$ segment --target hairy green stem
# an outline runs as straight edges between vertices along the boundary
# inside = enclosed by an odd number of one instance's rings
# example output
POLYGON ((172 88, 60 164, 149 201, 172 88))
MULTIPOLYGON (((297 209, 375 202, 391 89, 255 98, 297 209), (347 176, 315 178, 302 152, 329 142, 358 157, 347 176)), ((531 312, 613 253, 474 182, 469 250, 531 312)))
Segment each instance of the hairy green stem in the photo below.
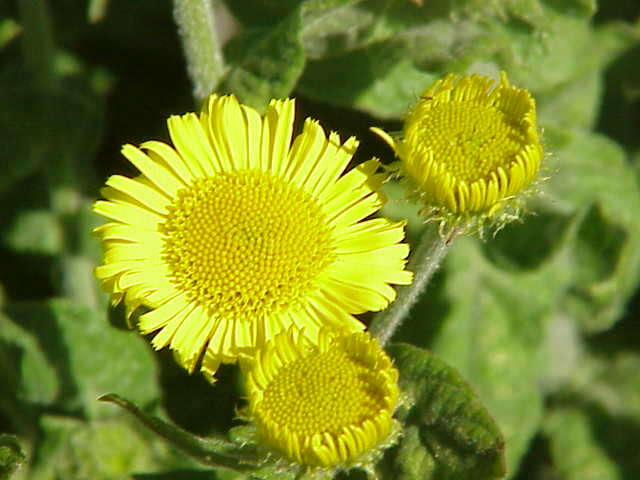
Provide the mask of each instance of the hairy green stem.
POLYGON ((217 35, 215 11, 212 0, 174 0, 174 15, 178 28, 178 32, 181 39, 186 59, 188 72, 192 81, 195 100, 199 103, 217 87, 225 71, 221 46, 217 35))
POLYGON ((414 272, 414 279, 411 285, 399 287, 397 299, 388 309, 376 315, 369 328, 370 333, 377 338, 383 347, 388 342, 407 316, 426 288, 433 275, 438 269, 449 250, 451 244, 460 231, 455 229, 448 234, 444 236, 438 234, 432 235, 427 231, 423 234, 420 243, 411 258, 408 268, 414 272))

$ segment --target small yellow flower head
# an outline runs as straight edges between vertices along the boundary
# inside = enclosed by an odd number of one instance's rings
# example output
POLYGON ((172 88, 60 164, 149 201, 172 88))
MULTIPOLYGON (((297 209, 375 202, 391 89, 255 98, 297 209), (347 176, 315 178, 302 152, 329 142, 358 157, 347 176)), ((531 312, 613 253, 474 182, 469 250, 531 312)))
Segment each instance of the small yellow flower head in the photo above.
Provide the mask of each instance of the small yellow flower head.
POLYGON ((367 219, 381 207, 384 200, 377 189, 383 180, 377 160, 372 160, 344 173, 358 144, 353 137, 342 144, 334 132, 327 137, 318 122, 307 118, 302 133, 293 140, 294 100, 273 101, 263 117, 231 96, 210 96, 202 113, 170 117, 168 124, 173 146, 155 140, 140 146, 124 145, 123 154, 142 173, 135 178, 113 175, 102 192, 106 199, 95 202, 94 211, 111 220, 94 231, 103 241, 104 260, 95 273, 116 303, 123 299, 129 313, 144 306, 138 325, 143 334, 156 333, 152 343, 157 350, 169 345, 179 363, 192 372, 198 365, 210 380, 221 363, 234 363, 240 355, 250 355, 279 332, 292 326, 303 328, 308 339, 316 342, 320 328, 328 324, 353 331, 365 328, 352 314, 384 309, 396 296, 392 284, 408 284, 412 274, 404 269, 409 246, 402 244, 403 224, 381 218, 367 219))
POLYGON ((311 345, 293 331, 283 332, 251 361, 247 374, 247 384, 249 403, 249 416, 257 425, 259 441, 291 462, 302 466, 328 468, 370 465, 379 457, 383 449, 394 442, 398 429, 392 416, 399 400, 398 373, 390 359, 375 339, 365 332, 351 333, 322 330, 317 345, 311 345))
POLYGON ((467 76, 462 78, 449 74, 426 90, 406 118, 401 139, 396 140, 379 129, 372 129, 392 147, 401 161, 399 166, 400 174, 407 179, 413 191, 421 201, 427 218, 452 226, 463 225, 466 229, 481 228, 487 221, 500 225, 518 216, 522 205, 522 193, 536 179, 543 157, 543 151, 537 130, 535 102, 528 91, 510 86, 506 74, 502 72, 500 82, 495 88, 491 79, 478 75, 467 76))

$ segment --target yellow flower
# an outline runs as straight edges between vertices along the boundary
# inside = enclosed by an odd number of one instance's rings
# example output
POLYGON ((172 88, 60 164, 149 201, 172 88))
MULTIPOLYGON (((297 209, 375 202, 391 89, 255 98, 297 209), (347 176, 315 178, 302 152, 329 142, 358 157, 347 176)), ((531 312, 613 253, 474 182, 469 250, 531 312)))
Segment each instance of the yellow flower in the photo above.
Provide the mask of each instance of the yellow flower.
POLYGON ((535 102, 528 91, 510 86, 506 74, 502 71, 499 85, 494 88, 492 79, 477 75, 466 76, 460 79, 452 73, 437 81, 422 94, 421 98, 406 118, 401 139, 396 140, 380 129, 372 129, 393 148, 400 161, 400 174, 408 180, 414 193, 418 196, 428 217, 450 225, 481 226, 488 221, 501 224, 518 216, 522 203, 521 193, 535 180, 544 156, 537 129, 535 102))
POLYGON ((303 329, 311 341, 316 341, 321 326, 332 325, 356 331, 364 327, 352 314, 383 309, 396 297, 391 284, 408 284, 412 275, 404 269, 408 246, 401 243, 404 225, 383 219, 366 219, 381 207, 383 199, 377 189, 382 180, 376 159, 343 174, 358 144, 354 137, 341 144, 335 132, 327 138, 319 123, 307 118, 302 132, 291 144, 294 115, 294 100, 273 101, 263 117, 231 96, 211 96, 199 116, 193 113, 169 118, 168 127, 174 147, 157 141, 146 142, 139 148, 125 144, 122 154, 142 172, 135 178, 113 175, 102 192, 106 200, 96 201, 93 210, 112 221, 94 230, 103 242, 104 260, 95 273, 116 304, 123 299, 129 315, 141 305, 148 310, 138 318, 141 333, 157 332, 151 344, 157 349, 170 346, 180 364, 192 372, 197 365, 211 381, 221 362, 234 363, 241 354, 251 354, 279 332, 293 325, 303 329))
POLYGON ((321 330, 318 345, 312 345, 291 331, 281 333, 253 358, 246 375, 249 404, 249 419, 256 423, 258 441, 291 462, 304 466, 328 468, 370 464, 375 461, 383 449, 393 443, 397 429, 392 416, 399 400, 398 373, 390 359, 375 339, 365 332, 350 333, 321 330))

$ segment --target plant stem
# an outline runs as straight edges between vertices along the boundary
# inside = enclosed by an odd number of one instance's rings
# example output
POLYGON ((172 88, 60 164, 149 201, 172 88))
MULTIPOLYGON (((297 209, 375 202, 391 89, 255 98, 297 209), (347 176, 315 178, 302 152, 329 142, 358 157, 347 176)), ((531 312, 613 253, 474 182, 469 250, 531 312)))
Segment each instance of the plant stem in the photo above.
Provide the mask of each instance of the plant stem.
POLYGON ((428 231, 424 232, 418 246, 409 263, 409 269, 414 272, 414 279, 411 285, 399 287, 397 299, 388 309, 376 315, 369 328, 370 333, 377 338, 382 347, 388 342, 407 316, 410 310, 418 300, 427 287, 428 283, 440 266, 449 249, 452 242, 460 231, 459 229, 453 229, 450 233, 444 236, 428 231))
POLYGON ((193 91, 195 99, 199 103, 216 88, 224 73, 224 62, 220 43, 217 35, 215 14, 212 0, 174 0, 174 17, 178 27, 178 33, 181 38, 187 64, 187 69, 193 85, 193 91))

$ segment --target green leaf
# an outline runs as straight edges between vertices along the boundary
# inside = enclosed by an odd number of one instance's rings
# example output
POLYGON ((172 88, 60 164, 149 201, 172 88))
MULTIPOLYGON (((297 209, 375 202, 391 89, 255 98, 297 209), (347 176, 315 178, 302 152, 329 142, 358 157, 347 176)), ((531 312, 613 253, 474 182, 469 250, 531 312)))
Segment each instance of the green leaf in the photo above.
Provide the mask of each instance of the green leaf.
POLYGON ((116 394, 109 394, 101 397, 101 400, 113 403, 133 414, 144 426, 171 445, 188 455, 201 464, 221 468, 226 478, 234 479, 236 474, 241 473, 260 480, 288 480, 301 479, 328 480, 328 474, 320 472, 311 472, 309 478, 295 466, 285 467, 282 462, 278 462, 278 457, 270 457, 263 452, 259 453, 255 447, 255 427, 250 425, 233 428, 230 436, 232 441, 217 437, 204 437, 197 436, 155 416, 143 412, 132 403, 116 394))
POLYGON ((234 39, 227 50, 227 59, 231 66, 218 88, 221 93, 233 93, 244 103, 263 111, 272 99, 289 96, 303 70, 305 63, 305 56, 300 37, 300 29, 301 25, 300 10, 296 9, 273 28, 256 31, 250 31, 234 39))
POLYGON ((216 471, 208 470, 184 469, 169 470, 158 473, 137 473, 132 478, 136 480, 246 480, 247 476, 233 472, 216 471))
POLYGON ((592 332, 607 329, 619 318, 640 277, 640 190, 634 176, 634 172, 622 149, 607 137, 581 130, 567 131, 549 127, 544 135, 557 162, 559 172, 551 177, 546 187, 546 194, 555 209, 576 216, 577 228, 570 250, 574 275, 574 286, 565 299, 566 307, 580 322, 584 329, 592 332))
MULTIPOLYGON (((451 1, 427 2, 421 7, 407 0, 388 1, 342 2, 336 7, 303 18, 303 42, 310 62, 301 80, 300 89, 304 94, 332 104, 353 106, 383 118, 400 117, 415 101, 417 95, 436 79, 449 72, 465 73, 470 71, 496 76, 501 69, 507 71, 515 84, 542 94, 558 95, 555 91, 586 76, 594 80, 597 72, 623 50, 633 44, 637 36, 629 27, 611 26, 595 29, 589 20, 595 9, 592 1, 579 1, 558 5, 536 0, 515 0, 507 2, 451 1)), ((591 90, 592 95, 573 104, 567 112, 562 111, 559 103, 555 109, 564 116, 593 115, 598 90, 591 90)))
POLYGON ((492 58, 495 63, 508 72, 513 83, 535 91, 546 91, 560 86, 587 69, 585 63, 595 59, 591 57, 585 62, 587 51, 591 48, 592 30, 588 19, 559 15, 550 10, 546 14, 546 22, 542 29, 533 29, 519 22, 493 23, 490 27, 495 47, 492 58))
POLYGON ((557 236, 556 227, 540 228, 544 221, 526 228, 528 224, 507 226, 498 237, 510 231, 523 231, 522 238, 530 240, 521 243, 522 252, 517 259, 517 267, 490 259, 488 251, 477 241, 467 238, 459 238, 452 247, 445 262, 445 271, 434 280, 428 293, 415 308, 400 332, 399 339, 411 339, 411 343, 429 345, 437 355, 455 367, 476 390, 480 399, 495 419, 505 437, 508 475, 515 473, 531 439, 537 433, 542 417, 542 393, 538 385, 543 371, 543 344, 546 319, 571 280, 571 274, 567 269, 567 253, 561 249, 547 248, 537 251, 531 248, 531 238, 552 245, 563 240, 567 234, 557 236), (543 259, 530 259, 543 253, 543 259), (549 234, 551 242, 544 239, 549 234))
POLYGON ((138 430, 121 415, 109 419, 95 420, 89 423, 74 418, 51 415, 43 415, 40 422, 42 441, 38 443, 29 478, 35 480, 72 479, 110 480, 130 477, 133 472, 153 472, 170 467, 179 468, 181 461, 164 445, 146 432, 138 430))
POLYGON ((558 10, 567 15, 591 17, 595 14, 598 9, 597 0, 545 0, 545 3, 557 10, 558 10))
POLYGON ((636 374, 640 368, 640 353, 629 351, 621 351, 584 355, 581 359, 580 368, 570 384, 566 386, 569 394, 583 399, 614 416, 627 417, 640 424, 640 377, 636 374))
MULTIPOLYGON (((0 314, 0 382, 3 386, 0 398, 9 403, 4 405, 19 405, 14 402, 21 402, 34 405, 48 405, 54 402, 59 393, 59 382, 54 368, 47 358, 47 353, 34 335, 20 325, 15 323, 4 314, 0 314)), ((5 412, 9 417, 13 417, 16 413, 13 407, 10 412, 5 412)))
POLYGON ((385 20, 386 8, 371 8, 372 2, 365 2, 357 0, 318 0, 307 2, 303 11, 302 40, 308 59, 319 59, 336 56, 352 50, 364 47, 374 42, 388 38, 391 33, 388 28, 378 28, 385 20))
POLYGON ((233 14, 236 20, 249 27, 272 25, 288 15, 300 5, 305 0, 280 0, 276 1, 270 0, 225 0, 226 5, 233 14))
POLYGON ((7 246, 18 252, 51 255, 58 253, 62 249, 63 243, 63 231, 59 221, 54 214, 47 210, 39 209, 35 210, 25 210, 19 213, 6 232, 3 232, 4 241, 7 246))
POLYGON ((113 403, 130 412, 149 429, 172 445, 201 463, 212 466, 224 468, 240 472, 254 470, 257 462, 257 457, 246 451, 243 452, 241 447, 225 439, 212 437, 204 438, 196 436, 180 428, 157 417, 143 412, 132 403, 116 394, 108 394, 101 397, 100 400, 113 403))
POLYGON ((22 467, 26 460, 26 456, 23 451, 18 438, 13 435, 5 434, 0 434, 0 480, 6 480, 10 479, 13 473, 17 470, 22 467))
POLYGON ((404 479, 434 479, 473 478, 478 480, 502 478, 505 474, 504 441, 497 425, 469 386, 455 370, 425 350, 406 344, 396 344, 388 348, 400 373, 400 388, 410 398, 411 406, 404 420, 410 426, 406 438, 401 441, 397 463, 404 479))
MULTIPOLYGON (((65 411, 81 410, 90 417, 97 418, 110 415, 108 411, 95 400, 107 391, 115 390, 129 396, 141 405, 149 405, 158 401, 160 394, 156 380, 157 372, 153 357, 145 341, 134 332, 117 330, 110 325, 104 315, 67 301, 54 299, 47 302, 11 304, 6 307, 6 314, 24 330, 46 358, 46 363, 55 370, 60 389, 55 403, 65 411)), ((35 381, 30 370, 22 381, 28 385, 35 381)))
POLYGON ((12 40, 20 34, 21 30, 21 26, 14 20, 10 18, 0 18, 0 50, 12 41, 12 40))
POLYGON ((621 470, 607 454, 591 425, 592 417, 587 412, 574 408, 558 408, 553 410, 545 421, 545 427, 544 431, 549 440, 550 448, 555 470, 557 470, 561 478, 565 480, 620 480, 624 478, 621 470))
POLYGON ((539 121, 541 125, 561 125, 567 127, 588 129, 593 127, 599 113, 602 89, 601 71, 595 70, 589 74, 581 76, 567 84, 552 90, 548 94, 537 96, 538 112, 539 121))
MULTIPOLYGON (((588 351, 583 354, 573 377, 557 395, 557 401, 545 423, 544 431, 548 439, 557 469, 566 474, 567 479, 578 478, 584 473, 584 478, 621 479, 640 477, 640 458, 636 453, 637 439, 640 434, 640 379, 637 374, 640 364, 640 355, 635 351, 606 349, 597 353, 588 351)), ((622 335, 629 337, 630 332, 623 330, 622 335)), ((602 343, 602 336, 592 344, 602 343)))
MULTIPOLYGON (((41 91, 29 73, 17 64, 13 64, 0 71, 0 83, 4 86, 0 91, 0 104, 4 106, 0 112, 0 127, 5 143, 0 155, 3 174, 0 178, 0 194, 17 182, 46 166, 46 173, 56 181, 69 178, 85 180, 91 178, 90 162, 86 158, 92 158, 97 148, 101 133, 103 106, 102 97, 103 89, 93 82, 94 76, 82 74, 60 78, 57 84, 48 91, 41 91)), ((61 56, 58 61, 63 66, 74 60, 61 56)))
POLYGON ((403 50, 395 45, 380 43, 336 57, 308 63, 298 89, 305 95, 335 105, 350 105, 382 118, 391 118, 398 117, 414 103, 421 91, 438 78, 436 75, 420 71, 410 60, 403 56, 403 50))
MULTIPOLYGON (((550 125, 567 129, 590 129, 603 116, 602 105, 603 86, 602 73, 603 68, 609 64, 627 49, 637 43, 638 34, 625 25, 617 24, 611 24, 590 30, 589 55, 578 53, 574 55, 585 57, 570 79, 560 84, 555 88, 536 94, 540 124, 546 127, 550 125)), ((521 78, 522 85, 528 88, 535 87, 525 78, 521 78)), ((612 100, 608 97, 604 106, 606 112, 611 108, 612 100)), ((623 75, 626 80, 630 74, 629 69, 625 67, 623 75)), ((614 120, 619 120, 622 115, 614 115, 614 120)))

